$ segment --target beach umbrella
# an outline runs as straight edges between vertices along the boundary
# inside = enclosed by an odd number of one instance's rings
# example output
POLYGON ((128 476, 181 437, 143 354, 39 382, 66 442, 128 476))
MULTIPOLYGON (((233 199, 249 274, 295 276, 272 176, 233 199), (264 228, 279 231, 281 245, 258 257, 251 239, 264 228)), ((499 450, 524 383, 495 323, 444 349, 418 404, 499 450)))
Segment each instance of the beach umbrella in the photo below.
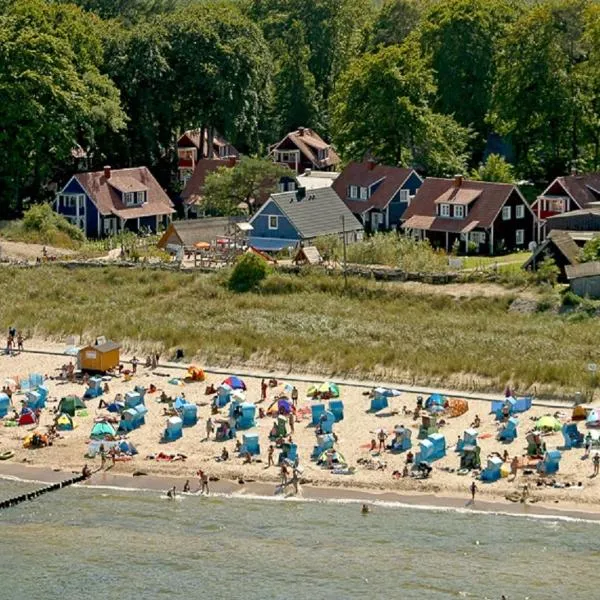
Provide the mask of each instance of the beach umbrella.
POLYGON ((289 414, 291 412, 292 408, 291 404, 287 398, 280 398, 277 403, 279 413, 289 414))
POLYGON ((231 376, 223 381, 223 384, 228 384, 232 389, 247 390, 246 385, 243 380, 236 376, 231 376))
POLYGON ((197 249, 210 249, 210 243, 206 242, 197 242, 193 245, 197 249))
POLYGON ((10 378, 8 378, 4 380, 4 382, 3 386, 8 388, 14 392, 17 388, 17 383, 14 379, 10 378))
POLYGON ((546 415, 537 420, 535 425, 537 429, 544 430, 549 430, 558 431, 563 427, 559 420, 552 416, 546 415))

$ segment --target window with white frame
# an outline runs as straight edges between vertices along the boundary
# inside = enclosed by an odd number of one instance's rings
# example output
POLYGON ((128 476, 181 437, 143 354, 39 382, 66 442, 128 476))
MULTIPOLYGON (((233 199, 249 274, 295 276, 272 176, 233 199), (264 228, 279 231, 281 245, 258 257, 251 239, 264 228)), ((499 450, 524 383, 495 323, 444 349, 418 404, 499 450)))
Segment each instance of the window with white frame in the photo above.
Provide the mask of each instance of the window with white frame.
POLYGON ((519 205, 515 207, 515 217, 518 219, 523 219, 525 216, 525 206, 523 205, 519 205))
POLYGON ((281 192, 285 192, 286 190, 285 191, 286 186, 285 182, 279 182, 278 185, 278 191, 281 192))
POLYGON ((522 229, 518 229, 520 230, 516 230, 516 244, 518 245, 522 245, 524 244, 525 234, 524 236, 525 231, 522 229))
POLYGON ((405 203, 409 203, 410 199, 410 191, 407 189, 401 189, 400 192, 400 202, 405 203))
POLYGON ((349 197, 352 199, 357 199, 358 197, 358 187, 354 185, 350 185, 349 188, 349 197))
POLYGON ((268 226, 269 230, 277 230, 278 228, 278 216, 276 215, 269 215, 268 220, 268 226))
POLYGON ((445 217, 449 217, 450 215, 450 208, 449 204, 440 204, 440 216, 445 217))
POLYGON ((511 219, 511 207, 509 206, 504 206, 502 209, 502 219, 506 221, 511 219))
POLYGON ((58 199, 58 207, 62 206, 66 208, 75 208, 79 205, 80 209, 84 207, 85 200, 85 196, 82 194, 59 194, 58 199))
POLYGON ((464 218, 464 206, 462 205, 455 205, 454 208, 454 217, 457 218, 464 218))
POLYGON ((360 190, 360 199, 363 200, 367 200, 368 198, 368 189, 365 187, 361 187, 360 190))
POLYGON ((329 149, 327 148, 323 148, 325 149, 319 149, 318 152, 318 160, 324 160, 328 157, 329 153, 329 149))

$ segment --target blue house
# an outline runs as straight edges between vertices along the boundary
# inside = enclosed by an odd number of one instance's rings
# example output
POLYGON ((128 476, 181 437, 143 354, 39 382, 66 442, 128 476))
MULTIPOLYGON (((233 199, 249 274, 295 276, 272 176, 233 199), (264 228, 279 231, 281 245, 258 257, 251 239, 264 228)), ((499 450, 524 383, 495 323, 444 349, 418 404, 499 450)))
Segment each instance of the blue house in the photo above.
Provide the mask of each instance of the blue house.
POLYGON ((101 171, 75 174, 57 195, 54 204, 54 210, 84 231, 86 237, 100 237, 118 233, 125 230, 136 232, 147 230, 155 232, 162 226, 166 227, 175 211, 172 202, 148 169, 143 167, 114 170, 107 166, 101 171))
POLYGON ((403 214, 423 182, 419 175, 413 169, 387 166, 378 164, 374 160, 370 159, 360 163, 356 162, 350 162, 333 183, 333 188, 346 205, 361 221, 367 231, 375 232, 399 228, 403 214))
POLYGON ((362 239, 364 231, 362 225, 331 187, 307 190, 302 187, 293 191, 272 194, 267 201, 250 220, 253 230, 249 240, 249 245, 260 251, 277 251, 302 244, 308 245, 317 237, 328 235, 337 235, 341 237, 345 234, 347 243, 352 243, 362 239))

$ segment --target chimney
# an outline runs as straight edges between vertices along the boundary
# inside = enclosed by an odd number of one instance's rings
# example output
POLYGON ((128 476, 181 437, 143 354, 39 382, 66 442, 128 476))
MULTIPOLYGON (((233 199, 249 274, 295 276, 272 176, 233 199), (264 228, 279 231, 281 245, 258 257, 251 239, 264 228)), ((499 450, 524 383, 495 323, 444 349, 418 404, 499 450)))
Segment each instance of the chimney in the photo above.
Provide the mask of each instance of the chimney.
POLYGON ((298 132, 300 137, 304 136, 305 128, 303 127, 298 127, 298 132))
POLYGON ((309 168, 305 169, 304 174, 306 177, 310 177, 311 175, 311 170, 312 169, 309 168))
POLYGON ((302 201, 305 197, 306 193, 306 188, 301 186, 297 188, 296 194, 296 198, 298 202, 302 201))
POLYGON ((463 176, 459 174, 458 174, 454 176, 454 187, 459 188, 460 188, 463 182, 463 176))
POLYGON ((369 171, 371 171, 375 169, 376 163, 375 159, 371 158, 370 157, 367 161, 367 166, 369 171))
POLYGON ((104 166, 103 171, 104 169, 104 176, 106 180, 110 179, 111 177, 111 166, 104 166))
POLYGON ((227 166, 230 168, 236 167, 235 166, 237 162, 237 158, 235 156, 231 156, 227 158, 227 166))

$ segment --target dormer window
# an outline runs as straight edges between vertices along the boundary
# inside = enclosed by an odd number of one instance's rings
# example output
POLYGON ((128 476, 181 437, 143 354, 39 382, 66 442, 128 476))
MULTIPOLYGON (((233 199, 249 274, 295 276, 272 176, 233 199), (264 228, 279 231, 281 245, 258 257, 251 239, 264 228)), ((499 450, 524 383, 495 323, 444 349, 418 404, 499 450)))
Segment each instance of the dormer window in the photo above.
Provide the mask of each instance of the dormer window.
POLYGON ((368 188, 364 187, 361 187, 360 190, 360 199, 363 200, 368 200, 368 188))
POLYGON ((318 149, 318 159, 320 160, 324 160, 328 158, 329 154, 329 148, 318 149))
POLYGON ((349 188, 349 198, 352 199, 358 199, 359 195, 358 194, 358 187, 354 185, 350 185, 349 188))
POLYGON ((457 218, 464 218, 465 214, 465 207, 462 205, 455 205, 454 208, 454 217, 457 218))
POLYGON ((126 206, 130 207, 135 206, 140 206, 145 203, 146 199, 146 191, 139 191, 135 192, 123 192, 123 202, 126 206))
POLYGON ((439 205, 440 207, 440 216, 445 217, 449 217, 450 215, 450 205, 446 203, 444 203, 439 205))

